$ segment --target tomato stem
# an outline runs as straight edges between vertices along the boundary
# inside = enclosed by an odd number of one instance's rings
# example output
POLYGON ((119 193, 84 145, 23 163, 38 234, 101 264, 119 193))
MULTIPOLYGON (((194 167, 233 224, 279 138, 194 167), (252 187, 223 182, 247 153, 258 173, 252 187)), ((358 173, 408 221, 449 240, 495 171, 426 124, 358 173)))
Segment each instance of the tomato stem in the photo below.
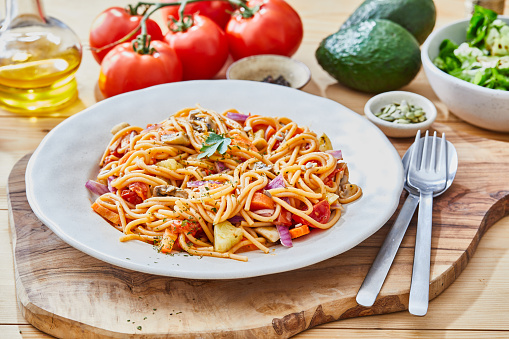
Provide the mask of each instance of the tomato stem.
MULTIPOLYGON (((149 16, 160 8, 170 6, 180 6, 179 11, 179 15, 182 17, 180 10, 183 4, 193 3, 198 2, 207 1, 211 0, 185 0, 183 1, 178 1, 166 3, 142 2, 137 2, 135 6, 130 5, 128 6, 132 12, 131 11, 132 15, 137 15, 138 9, 140 7, 145 6, 148 8, 140 15, 147 15, 148 9, 150 7, 155 6, 156 8, 150 11, 148 15, 149 16)), ((220 1, 225 1, 230 3, 235 7, 241 8, 241 15, 247 18, 251 17, 260 9, 259 5, 252 7, 252 8, 247 5, 247 0, 217 0, 220 1)))
POLYGON ((249 18, 253 17, 255 13, 259 11, 261 5, 257 5, 253 7, 250 7, 247 5, 245 0, 225 0, 227 1, 231 4, 238 7, 239 8, 239 12, 238 13, 244 18, 249 18))
POLYGON ((156 50, 152 47, 150 45, 151 39, 150 35, 145 34, 141 33, 135 40, 132 41, 132 46, 134 51, 139 54, 149 54, 149 55, 153 54, 156 50))
POLYGON ((148 3, 140 2, 135 5, 128 5, 126 8, 126 9, 131 16, 138 15, 144 15, 152 5, 152 3, 148 3), (140 14, 140 12, 139 9, 141 8, 143 9, 140 14))
MULTIPOLYGON (((138 27, 133 31, 136 32, 140 26, 141 28, 141 33, 132 43, 134 51, 140 54, 152 54, 156 50, 150 47, 151 38, 147 34, 146 21, 151 15, 162 7, 179 5, 179 15, 181 19, 177 22, 175 19, 174 21, 177 31, 185 31, 193 25, 192 17, 184 15, 185 6, 190 3, 199 2, 209 0, 182 0, 184 1, 179 1, 167 3, 139 2, 135 6, 129 5, 127 10, 130 11, 131 15, 137 15, 139 8, 145 7, 141 15, 143 16, 138 27)), ((260 9, 260 5, 249 7, 246 0, 219 0, 222 1, 226 1, 240 9, 239 12, 242 17, 247 18, 251 17, 260 9)), ((128 39, 133 33, 132 33, 127 37, 120 40, 128 39)))
POLYGON ((187 0, 183 0, 179 8, 178 13, 180 19, 178 20, 172 17, 171 18, 171 22, 168 22, 168 28, 173 32, 184 32, 188 30, 189 28, 193 26, 194 22, 192 15, 184 15, 185 7, 189 1, 187 0))

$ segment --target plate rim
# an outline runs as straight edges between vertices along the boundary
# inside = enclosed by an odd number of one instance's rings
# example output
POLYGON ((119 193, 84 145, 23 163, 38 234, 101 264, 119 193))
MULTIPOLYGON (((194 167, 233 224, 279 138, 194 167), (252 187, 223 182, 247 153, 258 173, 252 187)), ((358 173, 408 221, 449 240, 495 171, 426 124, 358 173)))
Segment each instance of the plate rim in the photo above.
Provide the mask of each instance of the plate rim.
POLYGON ((191 270, 186 270, 181 268, 177 271, 171 270, 163 271, 133 262, 127 262, 117 257, 106 255, 100 251, 89 248, 66 233, 58 224, 54 223, 40 207, 34 194, 32 176, 36 160, 48 142, 57 133, 75 120, 91 111, 96 110, 100 107, 117 100, 123 100, 127 97, 139 95, 144 92, 156 91, 162 88, 177 86, 190 86, 194 83, 202 83, 218 85, 226 83, 230 85, 248 86, 277 86, 272 89, 281 88, 276 91, 297 91, 302 95, 312 97, 316 99, 329 101, 347 111, 362 118, 362 116, 334 100, 294 89, 286 88, 278 85, 241 80, 199 80, 179 83, 164 84, 123 94, 98 102, 66 119, 53 128, 43 139, 28 161, 25 175, 27 199, 33 211, 40 221, 44 224, 62 240, 73 247, 99 260, 127 269, 149 274, 192 279, 241 279, 285 272, 309 266, 324 261, 349 250, 371 236, 387 222, 397 208, 400 195, 403 189, 403 165, 397 151, 385 135, 373 124, 365 118, 365 123, 372 125, 373 129, 384 139, 391 152, 400 160, 397 169, 401 178, 399 187, 395 187, 394 191, 399 193, 395 194, 378 226, 362 236, 360 241, 339 252, 317 260, 313 259, 301 260, 298 265, 289 265, 284 268, 259 270, 247 270, 248 273, 237 274, 233 272, 217 272, 205 274, 191 270))

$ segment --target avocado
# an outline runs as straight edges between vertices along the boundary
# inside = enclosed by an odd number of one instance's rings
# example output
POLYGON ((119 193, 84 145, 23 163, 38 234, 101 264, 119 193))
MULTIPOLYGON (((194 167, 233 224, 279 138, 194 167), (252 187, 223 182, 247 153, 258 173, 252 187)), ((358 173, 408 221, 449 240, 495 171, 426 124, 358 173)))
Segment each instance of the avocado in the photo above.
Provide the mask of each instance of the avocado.
POLYGON ((397 23, 405 28, 418 40, 419 44, 423 43, 432 31, 434 27, 436 19, 436 9, 433 0, 367 0, 362 3, 339 29, 345 29, 366 20, 379 19, 386 19, 397 23))
POLYGON ((421 65, 419 45, 416 39, 403 27, 389 20, 379 19, 365 21, 346 29, 342 29, 324 39, 320 44, 315 54, 317 60, 321 67, 342 84, 351 88, 365 92, 376 93, 397 89, 409 83, 417 74, 421 65))

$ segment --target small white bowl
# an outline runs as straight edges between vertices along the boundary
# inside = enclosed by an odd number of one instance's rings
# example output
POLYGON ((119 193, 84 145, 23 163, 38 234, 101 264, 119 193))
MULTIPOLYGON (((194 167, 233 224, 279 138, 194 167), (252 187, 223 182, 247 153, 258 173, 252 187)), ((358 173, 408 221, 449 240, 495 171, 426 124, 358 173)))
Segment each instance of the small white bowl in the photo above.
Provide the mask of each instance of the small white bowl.
MULTIPOLYGON (((433 64, 433 60, 438 56, 440 43, 445 39, 449 39, 459 45, 466 40, 466 30, 469 25, 470 19, 463 19, 442 27, 436 30, 430 35, 422 46, 421 51, 421 56, 423 68, 430 84, 432 88, 438 97, 448 108, 451 112, 461 119, 473 125, 494 131, 509 132, 509 113, 507 109, 509 106, 509 91, 491 89, 476 85, 452 76, 441 70, 433 64)), ((509 24, 509 16, 499 16, 498 18, 509 24)))
POLYGON ((298 89, 302 88, 310 81, 311 73, 308 67, 303 63, 297 60, 285 56, 266 54, 264 55, 256 55, 243 58, 238 60, 230 65, 226 73, 227 79, 261 81, 270 75, 275 79, 281 75, 289 82, 290 87, 298 89))
POLYGON ((415 137, 418 130, 424 131, 428 129, 435 120, 437 115, 437 109, 431 101, 424 97, 415 93, 402 91, 392 91, 390 92, 385 92, 372 97, 365 105, 364 110, 366 117, 384 132, 387 136, 396 138, 415 137), (378 112, 385 106, 392 103, 399 103, 403 100, 407 100, 408 104, 417 106, 422 108, 426 115, 426 120, 422 122, 418 123, 401 124, 399 123, 389 122, 377 117, 374 113, 378 112))

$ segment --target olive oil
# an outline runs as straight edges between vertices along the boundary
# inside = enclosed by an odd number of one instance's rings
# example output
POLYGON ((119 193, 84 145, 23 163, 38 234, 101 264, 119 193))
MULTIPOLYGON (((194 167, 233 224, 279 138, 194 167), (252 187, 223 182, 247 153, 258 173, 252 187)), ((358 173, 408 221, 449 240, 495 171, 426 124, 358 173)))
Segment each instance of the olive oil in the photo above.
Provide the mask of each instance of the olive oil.
POLYGON ((7 16, 0 31, 0 106, 11 111, 34 116, 52 114, 77 99, 77 84, 75 78, 75 74, 81 62, 81 46, 77 38, 71 30, 57 19, 44 17, 40 8, 39 0, 7 0, 7 16), (20 8, 27 10, 32 9, 31 13, 19 13, 20 8))

